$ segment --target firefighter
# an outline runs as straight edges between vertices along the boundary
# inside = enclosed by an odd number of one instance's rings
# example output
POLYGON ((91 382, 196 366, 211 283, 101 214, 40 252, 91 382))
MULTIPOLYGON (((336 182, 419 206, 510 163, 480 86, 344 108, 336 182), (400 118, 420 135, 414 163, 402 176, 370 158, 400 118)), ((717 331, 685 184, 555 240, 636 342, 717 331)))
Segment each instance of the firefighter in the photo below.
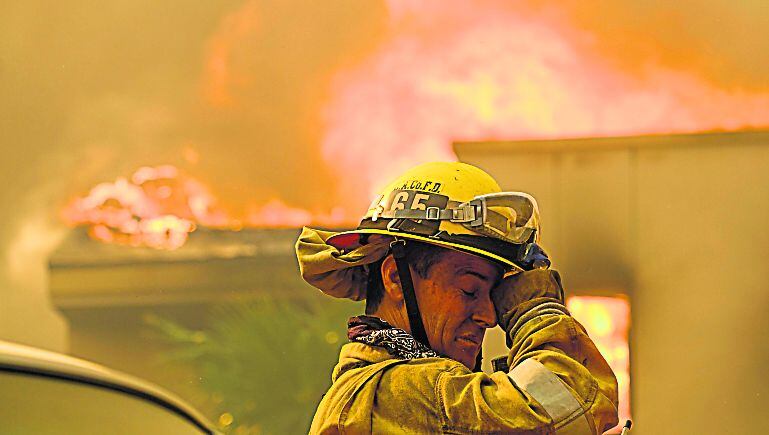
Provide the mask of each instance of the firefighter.
POLYGON ((437 162, 416 166, 391 183, 373 202, 356 231, 334 233, 305 228, 295 246, 303 279, 332 297, 366 300, 366 314, 349 319, 348 339, 332 372, 332 385, 319 404, 311 426, 310 433, 467 433, 600 434, 617 424, 617 384, 615 376, 583 328, 566 310, 560 277, 538 245, 539 213, 535 199, 524 193, 502 191, 490 175, 469 164, 437 162), (506 333, 509 353, 490 375, 480 371, 481 344, 486 330, 498 324, 506 333))

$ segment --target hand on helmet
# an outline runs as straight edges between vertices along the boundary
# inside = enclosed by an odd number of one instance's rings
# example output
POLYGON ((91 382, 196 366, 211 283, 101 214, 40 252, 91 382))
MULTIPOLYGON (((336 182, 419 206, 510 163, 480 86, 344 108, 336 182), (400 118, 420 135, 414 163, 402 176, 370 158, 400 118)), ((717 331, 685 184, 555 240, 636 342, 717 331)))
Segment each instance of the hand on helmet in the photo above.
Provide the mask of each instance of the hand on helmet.
POLYGON ((538 298, 550 298, 555 299, 562 303, 564 302, 564 293, 559 272, 544 268, 550 266, 550 261, 546 253, 537 244, 531 244, 527 250, 526 254, 520 263, 525 268, 529 269, 517 274, 507 277, 496 287, 491 291, 491 297, 496 311, 498 323, 504 328, 507 320, 505 315, 522 303, 538 298))
POLYGON ((547 269, 551 266, 551 261, 545 251, 536 243, 531 243, 527 245, 522 257, 517 263, 522 268, 525 270, 529 270, 541 268, 547 269))

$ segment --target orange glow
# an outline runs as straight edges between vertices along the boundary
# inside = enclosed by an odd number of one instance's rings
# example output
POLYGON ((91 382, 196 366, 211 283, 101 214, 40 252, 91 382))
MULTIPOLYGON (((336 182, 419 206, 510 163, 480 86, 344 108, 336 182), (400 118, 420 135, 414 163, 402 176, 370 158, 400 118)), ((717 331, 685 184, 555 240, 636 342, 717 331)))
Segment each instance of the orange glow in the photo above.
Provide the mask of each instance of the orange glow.
POLYGON ((599 350, 613 370, 618 380, 619 394, 619 415, 621 425, 626 420, 631 418, 630 411, 629 343, 628 336, 630 321, 630 309, 628 301, 623 297, 608 297, 575 296, 567 298, 567 307, 575 319, 582 323, 599 350))
POLYGON ((260 205, 253 203, 246 205, 246 216, 233 216, 218 205, 217 199, 205 185, 170 165, 143 167, 134 172, 130 178, 120 177, 115 182, 97 184, 86 197, 73 199, 63 212, 64 221, 72 225, 88 225, 90 237, 100 241, 137 247, 143 246, 161 249, 175 249, 181 247, 198 225, 213 228, 238 230, 244 227, 297 227, 313 224, 328 226, 340 226, 348 220, 342 209, 334 209, 329 213, 318 211, 311 211, 291 206, 276 198, 270 199, 260 205))
MULTIPOLYGON (((545 3, 538 1, 479 0, 471 3, 452 0, 386 1, 386 13, 376 12, 377 18, 359 12, 346 16, 341 7, 332 16, 349 18, 349 27, 320 32, 307 23, 319 21, 300 13, 285 22, 284 12, 253 0, 245 0, 222 18, 207 42, 200 85, 206 107, 213 107, 216 121, 237 126, 238 135, 258 126, 263 143, 283 143, 280 156, 290 156, 283 163, 317 175, 329 204, 344 204, 353 223, 383 184, 413 165, 432 160, 456 160, 450 143, 465 140, 503 140, 675 133, 769 127, 769 94, 765 85, 720 79, 712 72, 721 68, 722 58, 700 48, 711 42, 725 43, 719 33, 697 20, 698 5, 656 4, 643 7, 609 1, 545 3), (686 23, 697 23, 697 35, 684 35, 676 18, 679 14, 686 23), (342 41, 368 40, 364 45, 342 45, 342 41), (286 130, 302 132, 290 139, 282 133, 286 130), (612 18, 605 21, 598 10, 612 18), (367 19, 367 27, 355 28, 367 19)), ((258 182, 276 198, 309 209, 318 207, 316 197, 300 195, 291 183, 268 171, 258 182)), ((257 208, 240 214, 257 216, 256 221, 270 221, 270 205, 260 201, 257 208)), ((292 213, 292 221, 307 221, 307 217, 292 213)), ((720 8, 704 6, 716 18, 720 8)), ((268 149, 249 154, 271 156, 268 149)), ((739 41, 739 32, 731 31, 732 41, 739 41)), ((750 67, 743 61, 741 78, 750 67)), ((306 15, 312 7, 300 8, 306 15)))
POLYGON ((257 9, 258 3, 253 1, 247 1, 236 11, 228 15, 223 19, 221 29, 209 42, 206 59, 203 93, 208 103, 215 107, 230 107, 236 102, 232 94, 236 94, 239 88, 253 80, 252 75, 247 73, 241 68, 233 68, 232 64, 234 60, 233 52, 239 43, 257 30, 257 9))
POLYGON ((326 108, 327 131, 321 149, 326 160, 335 166, 364 168, 360 195, 369 196, 376 187, 411 165, 428 160, 455 160, 450 145, 453 141, 627 135, 740 129, 769 126, 769 93, 719 88, 698 73, 646 62, 643 68, 627 68, 601 54, 592 40, 597 36, 576 27, 564 13, 519 2, 495 1, 467 2, 429 0, 417 2, 390 0, 389 36, 376 52, 352 68, 338 72, 332 85, 332 97, 326 108))
MULTIPOLYGON (((363 38, 364 29, 327 39, 313 35, 295 47, 275 43, 272 38, 307 35, 306 21, 278 23, 262 3, 246 0, 224 16, 206 43, 200 88, 204 105, 226 110, 226 122, 216 117, 212 122, 225 139, 258 130, 261 143, 281 146, 247 147, 237 154, 253 159, 265 156, 276 162, 263 175, 238 180, 256 180, 255 198, 239 198, 237 193, 222 195, 237 212, 225 211, 206 186, 188 177, 174 175, 172 169, 156 167, 136 175, 137 179, 122 179, 95 187, 89 195, 68 208, 68 222, 94 225, 90 231, 95 238, 133 245, 150 244, 141 231, 163 232, 167 237, 153 238, 152 245, 177 246, 197 226, 238 229, 247 226, 286 227, 311 223, 347 227, 357 219, 383 183, 415 164, 433 160, 456 160, 450 144, 455 141, 629 135, 760 128, 769 126, 769 94, 763 86, 729 85, 697 70, 700 57, 671 55, 690 51, 685 43, 653 44, 654 38, 638 39, 629 54, 618 55, 613 38, 623 41, 620 23, 601 23, 588 3, 571 1, 555 7, 536 1, 480 0, 474 3, 449 0, 388 0, 386 23, 370 17, 378 35, 365 37, 370 42, 342 55, 338 43, 363 38), (322 200, 308 192, 316 190, 293 188, 303 183, 297 173, 312 174, 318 187, 325 189, 322 200), (301 32, 270 33, 280 25, 291 31, 292 26, 304 26, 301 32), (172 216, 179 219, 164 218, 149 225, 143 220, 172 216), (273 169, 286 166, 290 178, 273 169), (327 204, 345 209, 317 210, 327 204), (283 131, 301 132, 289 138, 283 131), (655 58, 656 49, 669 51, 655 58), (280 75, 278 85, 267 84, 280 75), (291 47, 304 49, 300 56, 291 47)), ((196 168, 206 153, 185 145, 181 157, 196 168)), ((622 7, 603 2, 619 18, 622 7)), ((632 35, 644 36, 647 28, 637 28, 632 35)), ((236 138, 228 147, 240 146, 236 138)))
POLYGON ((299 227, 310 224, 313 220, 312 214, 308 211, 303 209, 291 207, 287 205, 279 199, 272 199, 261 207, 251 206, 247 213, 246 222, 249 226, 284 227, 299 227))

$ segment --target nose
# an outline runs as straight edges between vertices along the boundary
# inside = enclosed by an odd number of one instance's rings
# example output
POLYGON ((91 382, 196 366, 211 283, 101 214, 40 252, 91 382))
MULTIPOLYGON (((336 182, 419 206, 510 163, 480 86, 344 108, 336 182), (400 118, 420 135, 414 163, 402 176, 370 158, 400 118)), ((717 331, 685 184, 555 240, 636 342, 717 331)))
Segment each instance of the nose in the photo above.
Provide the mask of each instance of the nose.
POLYGON ((491 328, 495 326, 497 322, 496 317, 496 312, 490 296, 477 299, 472 318, 478 324, 485 328, 491 328))

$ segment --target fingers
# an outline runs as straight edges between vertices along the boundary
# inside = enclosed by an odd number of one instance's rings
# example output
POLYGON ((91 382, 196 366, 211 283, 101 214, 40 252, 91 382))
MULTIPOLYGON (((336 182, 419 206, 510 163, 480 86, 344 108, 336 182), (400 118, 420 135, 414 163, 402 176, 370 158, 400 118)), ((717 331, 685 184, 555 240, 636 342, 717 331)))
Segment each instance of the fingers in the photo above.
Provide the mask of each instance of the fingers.
POLYGON ((531 243, 526 246, 523 256, 517 264, 525 270, 530 270, 538 268, 546 268, 550 267, 551 263, 548 256, 542 248, 537 243, 531 243))

